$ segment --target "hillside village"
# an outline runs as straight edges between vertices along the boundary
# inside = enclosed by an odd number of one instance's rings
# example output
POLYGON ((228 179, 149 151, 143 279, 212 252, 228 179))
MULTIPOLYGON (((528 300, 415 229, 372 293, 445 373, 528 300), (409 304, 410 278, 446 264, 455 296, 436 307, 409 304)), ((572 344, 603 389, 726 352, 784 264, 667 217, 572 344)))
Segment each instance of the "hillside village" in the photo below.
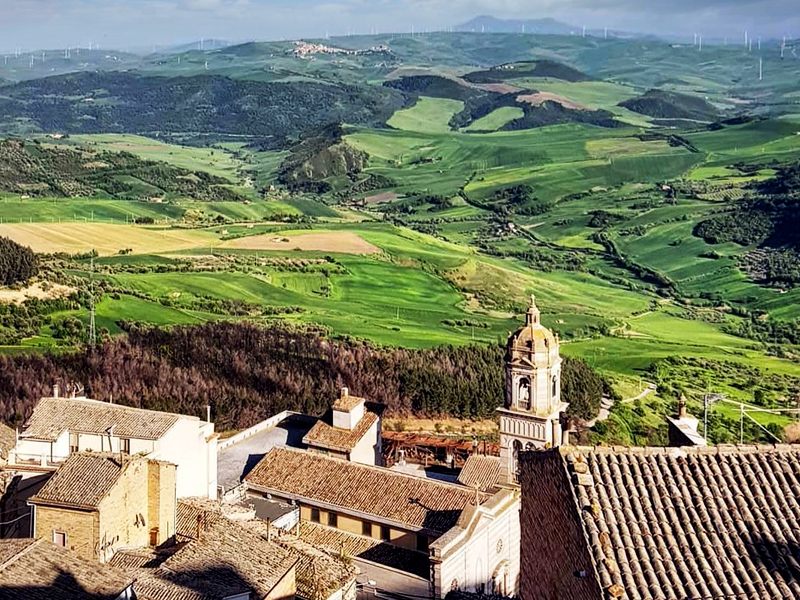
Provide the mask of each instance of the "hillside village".
MULTIPOLYGON (((66 598, 169 600, 288 599, 323 600, 517 597, 526 600, 558 598, 615 599, 662 598, 796 598, 800 592, 796 541, 800 535, 800 448, 793 446, 708 446, 682 400, 670 422, 670 448, 572 447, 561 391, 560 339, 540 323, 540 312, 532 296, 524 323, 507 343, 505 396, 500 407, 500 442, 495 454, 475 445, 457 470, 407 461, 403 447, 387 456, 383 449, 382 406, 343 390, 320 419, 287 411, 222 440, 209 418, 150 411, 82 397, 77 388, 65 394, 56 386, 18 431, 3 426, 0 515, 0 598, 66 598)), ((456 465, 454 454, 444 461, 456 465)))

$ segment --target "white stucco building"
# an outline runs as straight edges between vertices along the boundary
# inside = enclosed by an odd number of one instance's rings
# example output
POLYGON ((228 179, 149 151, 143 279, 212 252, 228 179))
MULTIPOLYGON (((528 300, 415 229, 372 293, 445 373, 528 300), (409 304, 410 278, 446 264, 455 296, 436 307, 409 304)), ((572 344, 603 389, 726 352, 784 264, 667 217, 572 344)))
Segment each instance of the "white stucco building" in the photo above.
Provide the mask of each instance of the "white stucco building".
POLYGON ((311 430, 304 436, 303 441, 309 450, 367 465, 380 465, 382 440, 381 435, 381 416, 383 409, 382 405, 366 402, 364 398, 350 395, 348 388, 342 388, 341 395, 335 402, 329 412, 314 424, 311 430))
POLYGON ((534 296, 531 296, 531 303, 526 315, 526 324, 508 339, 505 370, 506 374, 505 404, 497 410, 500 418, 500 455, 503 474, 508 481, 516 481, 518 453, 522 451, 547 448, 561 445, 564 432, 565 411, 569 405, 561 400, 561 362, 558 337, 540 323, 540 312, 536 305, 534 296))
POLYGON ((217 435, 211 422, 202 421, 197 417, 133 408, 80 397, 60 397, 56 386, 52 397, 41 399, 19 434, 15 449, 9 458, 9 463, 23 465, 58 466, 73 452, 110 452, 144 456, 177 465, 177 497, 199 496, 217 498, 217 435))

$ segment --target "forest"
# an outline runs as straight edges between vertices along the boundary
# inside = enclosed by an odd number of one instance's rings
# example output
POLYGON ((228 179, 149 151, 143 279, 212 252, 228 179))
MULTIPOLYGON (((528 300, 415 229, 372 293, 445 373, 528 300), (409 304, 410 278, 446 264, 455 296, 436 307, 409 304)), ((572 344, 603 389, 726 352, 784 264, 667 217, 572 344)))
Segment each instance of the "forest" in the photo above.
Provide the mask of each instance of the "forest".
POLYGON ((248 139, 267 138, 272 140, 272 147, 280 147, 304 130, 333 122, 345 121, 352 124, 382 124, 398 109, 407 103, 406 97, 397 90, 378 86, 315 83, 307 81, 267 83, 232 79, 215 75, 171 78, 141 76, 128 72, 84 72, 28 81, 3 87, 0 97, 0 112, 6 120, 0 127, 9 131, 14 121, 29 120, 41 130, 71 133, 127 133, 196 136, 201 131, 206 140, 220 134, 238 135, 248 139))
POLYGON ((59 147, 46 147, 38 141, 0 140, 0 190, 36 197, 67 197, 103 195, 123 200, 142 200, 161 195, 173 195, 192 198, 199 201, 245 201, 245 197, 226 187, 229 181, 202 171, 191 171, 160 162, 148 161, 126 152, 97 151, 85 148, 75 149, 59 147))
MULTIPOLYGON (((164 328, 132 328, 127 336, 104 340, 97 348, 58 354, 0 356, 0 419, 15 426, 25 422, 39 398, 47 395, 53 384, 84 386, 87 397, 150 409, 202 416, 208 404, 219 431, 245 428, 286 409, 320 415, 331 405, 344 385, 355 394, 386 405, 390 416, 453 416, 461 418, 489 418, 504 398, 503 349, 498 346, 440 347, 428 350, 374 347, 363 341, 327 339, 314 332, 276 326, 265 328, 249 323, 218 322, 199 326, 164 328)), ((572 403, 572 415, 588 418, 597 413, 605 381, 579 359, 565 359, 562 376, 565 400, 572 403)))
POLYGON ((36 275, 38 271, 38 259, 31 249, 20 245, 12 240, 4 237, 0 237, 0 285, 6 286, 25 281, 36 275))

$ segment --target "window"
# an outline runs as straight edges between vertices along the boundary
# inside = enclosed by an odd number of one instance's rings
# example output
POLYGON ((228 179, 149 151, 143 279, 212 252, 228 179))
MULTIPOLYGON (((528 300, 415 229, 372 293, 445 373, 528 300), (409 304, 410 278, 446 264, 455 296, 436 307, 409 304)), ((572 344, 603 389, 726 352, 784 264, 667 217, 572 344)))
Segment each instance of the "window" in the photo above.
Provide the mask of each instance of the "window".
POLYGON ((79 451, 79 434, 75 433, 70 433, 69 435, 70 453, 74 453, 79 451))
POLYGON ((427 553, 429 549, 428 544, 429 544, 427 535, 417 534, 416 539, 416 549, 421 552, 425 552, 427 553))
POLYGON ((121 452, 126 454, 130 454, 130 439, 126 439, 122 438, 120 440, 120 450, 121 452))
POLYGON ((367 521, 363 521, 362 524, 362 535, 369 537, 373 536, 372 535, 372 523, 367 521))
POLYGON ((315 508, 311 508, 311 521, 315 523, 320 523, 320 513, 319 509, 315 508))
POLYGON ((387 541, 385 542, 391 541, 391 532, 390 527, 383 525, 381 525, 380 532, 380 539, 383 541, 387 541))
POLYGON ((56 531, 53 535, 54 535, 53 540, 56 545, 62 547, 66 547, 67 541, 67 534, 64 532, 60 532, 56 531))
POLYGON ((531 389, 530 382, 528 378, 522 378, 519 384, 518 399, 518 405, 520 409, 525 410, 530 409, 531 405, 531 389))
POLYGON ((328 522, 328 526, 333 527, 338 527, 338 517, 337 513, 329 512, 327 522, 328 522))

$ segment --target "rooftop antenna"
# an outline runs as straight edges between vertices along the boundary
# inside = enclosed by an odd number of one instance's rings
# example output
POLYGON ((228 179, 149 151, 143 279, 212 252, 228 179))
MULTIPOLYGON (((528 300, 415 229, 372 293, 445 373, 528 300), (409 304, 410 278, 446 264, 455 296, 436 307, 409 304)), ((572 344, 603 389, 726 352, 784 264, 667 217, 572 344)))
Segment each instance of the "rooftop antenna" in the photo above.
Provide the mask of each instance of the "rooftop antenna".
POLYGON ((96 329, 95 310, 93 286, 94 264, 92 257, 90 265, 91 265, 90 282, 90 318, 89 341, 90 348, 96 348, 96 329))

